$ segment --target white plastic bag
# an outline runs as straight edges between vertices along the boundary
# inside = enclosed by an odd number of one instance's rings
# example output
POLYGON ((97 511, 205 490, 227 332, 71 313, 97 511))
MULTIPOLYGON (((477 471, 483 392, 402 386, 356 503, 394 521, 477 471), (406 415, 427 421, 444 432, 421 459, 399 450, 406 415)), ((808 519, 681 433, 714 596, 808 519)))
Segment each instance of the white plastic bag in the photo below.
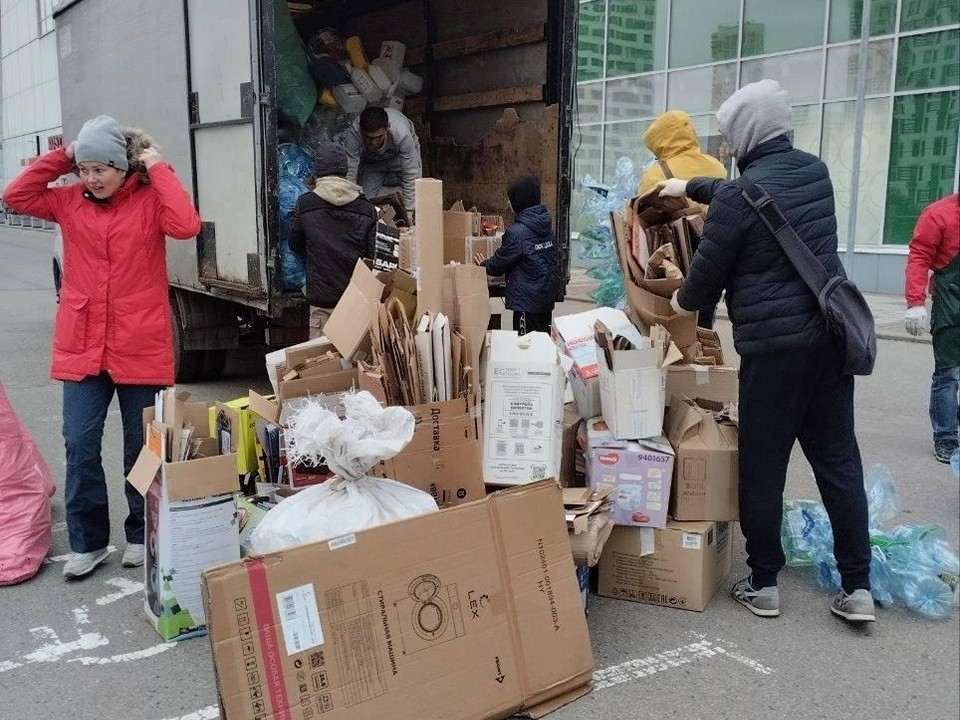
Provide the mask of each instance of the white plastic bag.
POLYGON ((397 407, 382 408, 368 392, 361 392, 344 398, 346 420, 341 421, 337 415, 316 404, 308 404, 291 416, 287 438, 290 444, 290 461, 318 465, 322 458, 337 477, 319 485, 312 486, 284 500, 268 512, 251 536, 253 553, 261 554, 297 545, 336 537, 390 522, 438 510, 436 503, 428 493, 392 480, 369 477, 366 472, 377 463, 395 456, 411 441, 414 430, 414 416, 405 409, 397 407))

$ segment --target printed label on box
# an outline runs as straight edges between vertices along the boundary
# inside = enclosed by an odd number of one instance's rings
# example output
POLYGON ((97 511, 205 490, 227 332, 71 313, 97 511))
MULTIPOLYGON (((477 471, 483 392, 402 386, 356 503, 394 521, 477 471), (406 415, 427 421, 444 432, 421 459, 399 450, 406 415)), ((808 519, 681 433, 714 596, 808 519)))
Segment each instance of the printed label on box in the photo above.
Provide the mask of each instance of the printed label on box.
POLYGON ((701 537, 699 534, 691 533, 684 533, 682 539, 682 547, 685 549, 692 549, 697 550, 701 549, 701 537))
POLYGON ((493 457, 497 458, 545 462, 549 460, 550 445, 549 441, 550 425, 544 418, 548 414, 553 391, 552 383, 495 382, 493 384, 490 431, 491 448, 493 457))
POLYGON ((315 596, 312 584, 307 584, 276 594, 282 628, 288 656, 314 648, 325 643, 315 596))

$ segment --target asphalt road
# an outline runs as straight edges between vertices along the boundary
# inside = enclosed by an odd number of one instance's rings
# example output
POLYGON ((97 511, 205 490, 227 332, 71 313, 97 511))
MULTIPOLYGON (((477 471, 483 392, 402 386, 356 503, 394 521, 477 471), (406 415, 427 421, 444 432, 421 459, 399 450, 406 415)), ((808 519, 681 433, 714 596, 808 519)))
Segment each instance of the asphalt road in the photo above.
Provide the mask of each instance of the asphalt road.
MULTIPOLYGON (((745 568, 741 537, 736 533, 734 569, 706 611, 700 614, 590 596, 589 620, 597 669, 603 672, 603 687, 551 716, 559 720, 618 720, 622 718, 823 718, 958 718, 960 708, 960 621, 929 622, 900 609, 881 610, 876 624, 863 630, 849 628, 828 612, 829 596, 820 592, 810 569, 787 569, 781 577, 782 617, 776 620, 755 619, 729 597, 727 589, 745 568)), ((142 615, 141 571, 121 568, 123 503, 118 410, 110 412, 104 439, 104 462, 109 476, 116 553, 87 581, 64 584, 60 556, 69 552, 63 518, 63 449, 60 431, 60 385, 48 379, 49 346, 55 305, 50 269, 50 235, 0 227, 0 380, 49 462, 59 489, 54 506, 53 559, 29 583, 0 589, 0 717, 4 720, 115 720, 206 720, 218 717, 210 650, 205 638, 164 645, 142 615)), ((955 547, 960 539, 960 493, 950 470, 932 459, 926 405, 932 359, 929 345, 882 340, 875 374, 858 382, 857 419, 864 464, 884 463, 897 479, 901 512, 893 523, 942 523, 955 547)), ((223 381, 188 388, 197 399, 229 399, 268 386, 256 352, 230 362, 223 381)), ((799 454, 789 471, 787 497, 817 497, 810 470, 799 454)), ((585 308, 568 302, 565 311, 585 308)))

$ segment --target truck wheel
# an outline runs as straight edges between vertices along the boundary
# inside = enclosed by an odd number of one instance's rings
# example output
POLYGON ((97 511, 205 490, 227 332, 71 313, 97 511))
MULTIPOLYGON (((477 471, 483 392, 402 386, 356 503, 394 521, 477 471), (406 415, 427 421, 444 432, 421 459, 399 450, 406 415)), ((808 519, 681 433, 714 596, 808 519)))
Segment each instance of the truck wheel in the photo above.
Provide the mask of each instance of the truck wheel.
POLYGON ((204 362, 204 351, 188 351, 183 349, 185 332, 183 322, 178 305, 175 301, 171 303, 173 326, 173 336, 175 377, 176 383, 189 383, 197 381, 200 377, 204 362))
POLYGON ((200 379, 206 381, 211 381, 220 379, 224 370, 227 353, 226 349, 203 350, 203 355, 202 366, 200 372, 200 379))

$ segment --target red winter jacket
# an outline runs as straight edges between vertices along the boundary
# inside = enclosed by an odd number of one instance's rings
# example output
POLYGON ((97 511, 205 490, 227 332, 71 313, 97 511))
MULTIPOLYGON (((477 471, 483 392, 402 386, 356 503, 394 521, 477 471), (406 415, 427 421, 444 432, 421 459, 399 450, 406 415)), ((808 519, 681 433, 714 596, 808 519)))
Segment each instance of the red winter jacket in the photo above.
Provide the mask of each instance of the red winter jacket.
POLYGON ((83 183, 50 188, 48 184, 71 171, 72 163, 63 148, 45 154, 23 171, 4 191, 4 202, 19 212, 59 223, 62 232, 64 277, 54 331, 51 378, 76 381, 105 372, 118 384, 173 385, 174 377, 172 325, 166 266, 166 235, 179 239, 193 239, 200 231, 200 218, 169 164, 159 163, 148 169, 149 183, 143 183, 138 173, 132 174, 107 202, 99 203, 85 197, 83 183))
POLYGON ((930 204, 920 214, 910 243, 906 269, 905 295, 908 308, 925 304, 930 272, 945 267, 960 253, 960 196, 955 193, 930 204))

